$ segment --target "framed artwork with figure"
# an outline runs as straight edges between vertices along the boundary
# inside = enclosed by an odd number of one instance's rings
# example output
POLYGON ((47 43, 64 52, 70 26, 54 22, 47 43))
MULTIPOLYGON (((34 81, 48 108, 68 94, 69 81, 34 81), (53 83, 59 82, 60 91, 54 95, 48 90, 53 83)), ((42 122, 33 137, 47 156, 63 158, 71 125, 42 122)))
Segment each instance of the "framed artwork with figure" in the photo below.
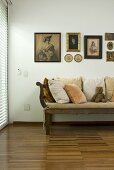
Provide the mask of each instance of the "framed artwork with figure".
POLYGON ((94 35, 88 35, 84 36, 84 58, 87 59, 101 59, 102 57, 102 36, 94 35))
POLYGON ((61 33, 34 33, 34 61, 37 62, 60 62, 61 60, 61 33))
POLYGON ((80 41, 81 33, 66 33, 66 51, 69 52, 80 52, 80 41))

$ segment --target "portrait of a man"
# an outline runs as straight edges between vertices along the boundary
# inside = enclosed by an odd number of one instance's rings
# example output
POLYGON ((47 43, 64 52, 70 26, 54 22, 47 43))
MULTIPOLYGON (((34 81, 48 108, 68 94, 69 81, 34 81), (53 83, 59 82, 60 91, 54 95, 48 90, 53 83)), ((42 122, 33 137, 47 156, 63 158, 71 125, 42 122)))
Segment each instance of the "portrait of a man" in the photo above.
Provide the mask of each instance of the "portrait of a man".
POLYGON ((78 36, 76 35, 69 35, 69 48, 72 49, 77 49, 78 47, 78 36))
POLYGON ((66 36, 66 46, 68 53, 69 51, 76 52, 78 51, 79 53, 80 49, 80 35, 82 34, 78 33, 67 33, 66 36))

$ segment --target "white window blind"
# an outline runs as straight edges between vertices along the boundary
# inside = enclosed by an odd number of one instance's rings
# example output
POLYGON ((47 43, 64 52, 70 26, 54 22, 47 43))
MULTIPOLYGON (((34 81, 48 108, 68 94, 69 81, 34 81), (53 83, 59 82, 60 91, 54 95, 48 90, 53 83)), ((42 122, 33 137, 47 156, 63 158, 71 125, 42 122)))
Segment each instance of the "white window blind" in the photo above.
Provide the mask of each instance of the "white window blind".
POLYGON ((7 7, 5 3, 1 0, 0 1, 0 129, 1 129, 8 124, 8 71, 7 67, 8 69, 7 56, 7 48, 8 50, 7 45, 7 7))

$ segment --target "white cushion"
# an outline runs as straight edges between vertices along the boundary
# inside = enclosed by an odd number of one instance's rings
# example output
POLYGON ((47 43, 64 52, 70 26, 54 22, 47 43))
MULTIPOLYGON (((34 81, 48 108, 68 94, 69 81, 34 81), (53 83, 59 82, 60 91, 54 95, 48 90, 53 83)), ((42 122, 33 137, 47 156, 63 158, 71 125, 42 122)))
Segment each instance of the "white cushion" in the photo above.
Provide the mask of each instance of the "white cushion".
POLYGON ((57 103, 69 103, 70 101, 70 100, 66 92, 63 88, 63 86, 64 86, 62 82, 57 80, 48 80, 48 82, 49 88, 52 94, 52 95, 57 103))
POLYGON ((87 101, 91 101, 92 98, 95 93, 96 87, 100 87, 98 86, 103 87, 103 92, 105 95, 105 85, 104 78, 97 78, 95 79, 83 79, 83 91, 87 99, 87 101))

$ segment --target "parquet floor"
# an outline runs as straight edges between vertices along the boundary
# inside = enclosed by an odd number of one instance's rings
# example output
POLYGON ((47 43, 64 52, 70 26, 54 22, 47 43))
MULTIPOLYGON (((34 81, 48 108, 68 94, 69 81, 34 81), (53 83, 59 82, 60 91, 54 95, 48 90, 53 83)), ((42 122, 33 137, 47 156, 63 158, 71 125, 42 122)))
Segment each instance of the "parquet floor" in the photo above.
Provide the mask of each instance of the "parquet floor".
POLYGON ((46 136, 42 128, 38 126, 9 126, 0 132, 0 170, 114 170, 114 126, 99 126, 95 127, 95 126, 90 127, 82 126, 84 127, 70 126, 55 126, 52 128, 52 132, 50 136, 46 136))

